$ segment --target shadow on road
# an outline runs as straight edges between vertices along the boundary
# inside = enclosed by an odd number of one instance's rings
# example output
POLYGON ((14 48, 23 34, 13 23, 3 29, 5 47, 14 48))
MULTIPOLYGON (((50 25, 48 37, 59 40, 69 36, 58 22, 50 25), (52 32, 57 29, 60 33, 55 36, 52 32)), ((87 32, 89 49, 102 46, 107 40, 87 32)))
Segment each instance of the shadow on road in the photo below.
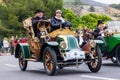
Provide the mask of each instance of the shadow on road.
POLYGON ((102 64, 102 66, 106 66, 115 67, 120 67, 120 66, 114 63, 106 63, 102 64))
POLYGON ((59 76, 60 75, 70 75, 83 74, 81 75, 91 73, 87 68, 88 71, 84 70, 86 71, 82 70, 79 70, 81 69, 79 68, 75 70, 65 69, 58 69, 56 74, 59 76))
MULTIPOLYGON (((60 75, 64 76, 69 75, 73 75, 80 74, 81 75, 93 73, 88 70, 88 69, 84 71, 85 70, 80 70, 80 69, 79 67, 77 71, 77 69, 75 70, 71 69, 73 70, 67 69, 57 69, 56 72, 55 76, 62 76, 60 75)), ((34 74, 32 73, 39 75, 47 75, 44 70, 45 69, 40 69, 42 70, 27 70, 24 72, 28 72, 32 74, 34 74)))

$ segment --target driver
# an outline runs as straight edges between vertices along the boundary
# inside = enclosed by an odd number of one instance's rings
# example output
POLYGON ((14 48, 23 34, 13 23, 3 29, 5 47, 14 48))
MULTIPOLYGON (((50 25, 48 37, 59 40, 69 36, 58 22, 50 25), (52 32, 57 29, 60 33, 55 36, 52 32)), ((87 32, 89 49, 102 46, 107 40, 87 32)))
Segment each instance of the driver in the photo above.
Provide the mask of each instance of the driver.
POLYGON ((107 26, 103 27, 103 23, 104 24, 102 20, 98 20, 97 28, 94 30, 93 34, 96 39, 101 40, 104 42, 104 47, 105 47, 103 56, 105 56, 105 55, 107 51, 107 44, 104 38, 104 30, 107 29, 107 26))
POLYGON ((47 20, 48 19, 44 17, 43 14, 44 12, 42 10, 38 9, 35 11, 35 16, 36 17, 32 18, 32 24, 35 35, 35 37, 40 37, 40 32, 38 28, 37 30, 37 24, 38 22, 43 20, 47 20))
POLYGON ((55 16, 52 17, 51 21, 51 25, 52 31, 53 31, 60 28, 62 25, 62 28, 66 27, 70 28, 71 25, 72 27, 72 23, 68 21, 64 21, 66 20, 62 17, 62 11, 60 10, 56 10, 55 16))

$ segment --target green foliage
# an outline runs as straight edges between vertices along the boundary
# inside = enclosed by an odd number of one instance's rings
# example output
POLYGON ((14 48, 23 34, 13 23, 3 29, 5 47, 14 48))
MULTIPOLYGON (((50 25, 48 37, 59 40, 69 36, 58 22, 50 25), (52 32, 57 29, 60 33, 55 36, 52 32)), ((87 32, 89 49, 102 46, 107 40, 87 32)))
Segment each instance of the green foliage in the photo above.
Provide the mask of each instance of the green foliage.
POLYGON ((62 12, 63 10, 63 15, 65 19, 71 22, 72 22, 72 29, 74 29, 78 27, 79 26, 88 26, 90 28, 95 28, 97 24, 97 21, 101 19, 105 21, 110 20, 111 20, 110 17, 106 16, 107 15, 102 15, 90 14, 79 17, 77 16, 71 11, 67 9, 63 9, 62 8, 63 4, 63 0, 4 0, 4 3, 0 4, 0 34, 3 34, 1 35, 0 36, 0 37, 16 35, 21 36, 25 36, 25 32, 23 26, 22 21, 29 17, 34 16, 34 11, 39 8, 43 10, 44 10, 45 13, 44 13, 47 18, 51 18, 54 14, 57 9, 62 9, 62 12))
POLYGON ((98 20, 103 20, 105 22, 109 20, 111 20, 111 18, 105 15, 103 15, 91 14, 93 13, 89 14, 79 17, 77 17, 74 13, 67 9, 63 9, 63 14, 65 18, 66 20, 67 18, 67 20, 72 22, 72 29, 74 29, 78 27, 81 28, 85 26, 86 26, 91 29, 95 28, 96 26, 97 28, 97 24, 98 20))
POLYGON ((80 20, 79 17, 76 16, 73 12, 68 9, 63 9, 62 12, 63 10, 63 15, 65 19, 72 22, 72 29, 76 28, 79 24, 80 20))
POLYGON ((95 10, 93 6, 91 6, 89 10, 91 12, 95 12, 95 10))
POLYGON ((79 24, 82 25, 89 27, 88 28, 93 29, 98 26, 97 25, 98 20, 103 20, 105 22, 111 20, 111 18, 105 15, 101 15, 93 14, 88 14, 86 15, 85 15, 81 17, 80 18, 82 22, 79 24))
POLYGON ((39 8, 43 10, 44 10, 45 14, 45 15, 47 18, 51 18, 57 9, 62 9, 63 4, 63 0, 4 0, 4 3, 0 4, 0 13, 1 11, 0 16, 0 34, 3 34, 1 35, 0 36, 9 36, 14 35, 25 36, 25 34, 23 26, 22 21, 31 16, 35 16, 34 15, 35 10, 39 8))

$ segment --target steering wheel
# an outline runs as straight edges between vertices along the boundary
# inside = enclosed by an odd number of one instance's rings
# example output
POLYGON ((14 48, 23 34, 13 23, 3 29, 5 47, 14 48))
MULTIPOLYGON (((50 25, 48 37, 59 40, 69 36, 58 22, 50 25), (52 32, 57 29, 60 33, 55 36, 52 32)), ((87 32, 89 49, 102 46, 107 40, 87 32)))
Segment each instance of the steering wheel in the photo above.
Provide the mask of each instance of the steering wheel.
POLYGON ((37 29, 41 30, 41 28, 46 28, 46 29, 50 28, 50 22, 47 20, 40 20, 42 21, 38 21, 37 25, 37 29))

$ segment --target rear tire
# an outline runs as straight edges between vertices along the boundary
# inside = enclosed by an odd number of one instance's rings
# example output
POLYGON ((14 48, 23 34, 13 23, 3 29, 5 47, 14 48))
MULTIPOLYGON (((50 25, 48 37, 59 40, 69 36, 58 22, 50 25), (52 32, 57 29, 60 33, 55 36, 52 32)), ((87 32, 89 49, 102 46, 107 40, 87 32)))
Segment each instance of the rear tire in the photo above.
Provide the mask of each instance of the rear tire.
POLYGON ((24 55, 22 51, 22 49, 20 49, 19 52, 19 60, 18 58, 19 62, 19 66, 21 70, 21 71, 25 71, 27 67, 27 62, 28 61, 24 60, 24 55))
POLYGON ((50 47, 46 47, 43 53, 43 61, 45 72, 49 75, 54 75, 56 71, 57 60, 55 50, 54 49, 50 47))
POLYGON ((118 45, 115 51, 116 62, 119 66, 120 64, 120 45, 118 45))
POLYGON ((97 55, 93 58, 95 58, 95 61, 90 61, 92 62, 88 63, 88 66, 91 72, 95 72, 94 73, 99 71, 101 67, 102 63, 102 58, 101 51, 99 47, 100 46, 96 46, 96 53, 93 54, 97 55))

